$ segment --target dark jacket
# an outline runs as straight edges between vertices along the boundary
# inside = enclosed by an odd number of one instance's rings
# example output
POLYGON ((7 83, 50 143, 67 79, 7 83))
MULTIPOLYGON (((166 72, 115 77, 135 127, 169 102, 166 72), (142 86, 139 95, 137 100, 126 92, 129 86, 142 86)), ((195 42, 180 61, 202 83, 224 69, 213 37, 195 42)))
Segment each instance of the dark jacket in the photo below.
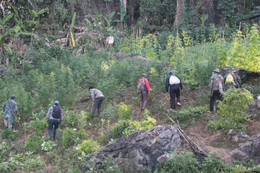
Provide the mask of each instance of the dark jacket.
POLYGON ((180 83, 179 84, 175 84, 171 85, 169 84, 169 80, 172 75, 170 75, 166 78, 166 82, 165 86, 166 92, 168 92, 170 87, 180 87, 180 89, 183 89, 183 86, 182 81, 179 76, 175 75, 173 76, 176 76, 180 81, 180 83))

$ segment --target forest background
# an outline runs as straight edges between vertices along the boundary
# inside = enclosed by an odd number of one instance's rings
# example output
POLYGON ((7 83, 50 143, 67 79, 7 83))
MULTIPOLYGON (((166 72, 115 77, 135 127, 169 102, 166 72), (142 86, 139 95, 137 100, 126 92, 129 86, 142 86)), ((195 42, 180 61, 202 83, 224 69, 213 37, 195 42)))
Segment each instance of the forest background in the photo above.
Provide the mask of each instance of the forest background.
MULTIPOLYGON (((40 0, 16 1, 6 0, 0 2, 0 63, 0 100, 1 106, 12 94, 16 94, 19 113, 15 119, 14 132, 10 132, 1 128, 1 138, 0 170, 28 172, 32 171, 69 172, 77 172, 85 156, 117 138, 141 129, 148 129, 161 122, 156 122, 158 116, 169 109, 168 98, 161 94, 165 92, 164 85, 167 72, 171 70, 182 78, 184 85, 183 97, 193 99, 188 99, 177 116, 172 116, 181 120, 189 119, 193 121, 207 111, 209 93, 207 86, 213 69, 225 66, 231 66, 253 71, 260 71, 260 43, 259 27, 260 3, 256 0, 133 0, 40 0), (59 100, 66 113, 65 119, 59 130, 57 142, 48 141, 46 128, 47 124, 45 117, 48 107, 53 104, 55 100, 59 100), (106 98, 100 118, 89 120, 91 101, 80 103, 78 98, 89 93, 88 88, 91 84, 103 92, 106 98), (146 73, 151 84, 152 90, 150 97, 148 110, 140 117, 138 110, 138 96, 136 92, 136 83, 142 73, 146 73), (109 36, 114 36, 114 43, 111 47, 105 40, 109 36), (132 57, 117 59, 113 54, 118 53, 132 57), (144 57, 148 59, 144 62, 140 57, 144 57), (193 110, 189 105, 195 106, 193 110), (196 90, 197 94, 191 94, 196 90)), ((210 119, 209 127, 216 129, 246 128, 241 123, 245 121, 244 114, 238 123, 230 123, 222 124, 210 119)), ((252 98, 245 98, 245 105, 260 93, 259 80, 255 79, 247 83, 243 83, 243 87, 250 91, 252 98)), ((234 171, 234 167, 221 163, 221 167, 234 171)), ((242 170, 250 169, 239 162, 242 170)), ((113 164, 115 171, 117 166, 108 161, 107 165, 113 164)), ((1 112, 1 121, 4 116, 1 112)), ((191 123, 186 121, 183 125, 191 123)))

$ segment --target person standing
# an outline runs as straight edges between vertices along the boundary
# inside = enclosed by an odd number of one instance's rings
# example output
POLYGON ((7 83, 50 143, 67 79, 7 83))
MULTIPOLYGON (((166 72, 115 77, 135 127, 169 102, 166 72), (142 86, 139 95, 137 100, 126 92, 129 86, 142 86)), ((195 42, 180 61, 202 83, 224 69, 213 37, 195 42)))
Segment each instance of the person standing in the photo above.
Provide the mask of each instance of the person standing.
POLYGON ((150 92, 150 86, 148 81, 146 77, 147 77, 147 75, 143 73, 141 76, 141 80, 140 78, 139 81, 137 83, 137 89, 138 91, 136 92, 140 93, 140 105, 141 111, 145 109, 147 104, 149 92, 150 92))
POLYGON ((218 68, 216 69, 215 69, 210 79, 210 89, 211 93, 210 102, 210 112, 212 113, 214 109, 214 103, 216 99, 218 100, 222 100, 223 86, 223 78, 220 74, 220 70, 218 68))
POLYGON ((102 105, 104 98, 105 100, 103 93, 99 90, 95 88, 92 86, 89 87, 89 88, 91 96, 93 101, 92 108, 92 119, 94 116, 97 108, 98 115, 99 117, 101 110, 101 103, 102 105))
POLYGON ((18 110, 17 105, 15 101, 15 95, 12 95, 10 100, 7 100, 3 106, 4 116, 4 122, 5 128, 9 128, 7 129, 12 130, 12 126, 15 112, 17 115, 18 110))
POLYGON ((54 106, 50 107, 47 114, 47 121, 49 125, 48 130, 49 135, 50 139, 51 140, 55 140, 56 135, 56 131, 63 118, 63 111, 59 106, 59 101, 55 101, 54 104, 54 106), (54 127, 54 131, 53 129, 54 127))
POLYGON ((171 109, 176 109, 175 100, 175 96, 177 99, 177 105, 180 106, 181 106, 180 92, 183 88, 183 85, 181 80, 180 77, 172 73, 174 72, 170 71, 168 73, 168 78, 167 76, 166 81, 165 88, 167 93, 168 91, 170 95, 170 99, 171 109))

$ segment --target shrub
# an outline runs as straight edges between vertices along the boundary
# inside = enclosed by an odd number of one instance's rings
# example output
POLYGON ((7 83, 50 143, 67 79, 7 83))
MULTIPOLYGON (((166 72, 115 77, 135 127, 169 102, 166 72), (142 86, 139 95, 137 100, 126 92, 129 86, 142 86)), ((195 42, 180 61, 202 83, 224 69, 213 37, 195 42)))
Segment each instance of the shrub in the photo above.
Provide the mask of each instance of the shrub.
POLYGON ((172 160, 168 160, 165 162, 161 162, 158 164, 155 172, 158 173, 167 173, 171 172, 182 173, 186 173, 190 172, 194 173, 198 173, 200 172, 197 167, 198 163, 198 162, 193 153, 189 152, 184 152, 183 156, 182 154, 172 153, 173 158, 172 160))
MULTIPOLYGON (((81 139, 85 134, 84 129, 79 130, 79 131, 75 128, 76 129, 67 128, 63 130, 62 129, 61 145, 62 146, 66 148, 70 147, 73 144, 78 141, 80 137, 81 139)), ((60 128, 59 131, 61 131, 60 128)))
POLYGON ((3 131, 2 136, 3 139, 11 139, 13 141, 17 139, 18 137, 16 133, 11 131, 8 129, 7 129, 3 131))
POLYGON ((0 145, 0 162, 1 162, 5 159, 7 158, 10 153, 10 152, 13 148, 13 146, 5 142, 2 142, 0 145))
POLYGON ((43 143, 41 145, 41 150, 47 152, 51 151, 55 146, 57 146, 57 144, 56 144, 52 141, 43 141, 43 143))
POLYGON ((90 154, 96 151, 100 148, 100 146, 97 142, 92 140, 93 139, 89 139, 87 140, 83 140, 81 144, 77 145, 76 150, 81 151, 79 152, 83 152, 87 155, 88 154, 90 154))
POLYGON ((173 113, 175 114, 169 113, 171 117, 173 120, 177 120, 183 123, 186 122, 188 122, 193 121, 202 116, 203 112, 206 112, 208 110, 208 106, 206 104, 205 106, 189 107, 185 109, 182 109, 178 111, 176 111, 173 113))
POLYGON ((127 120, 121 120, 112 127, 110 131, 109 131, 107 136, 110 138, 114 139, 117 138, 124 136, 126 136, 134 132, 142 130, 147 130, 151 128, 156 124, 156 120, 147 115, 142 121, 142 122, 127 120))
POLYGON ((101 173, 105 172, 108 173, 120 173, 122 172, 116 163, 116 159, 109 157, 104 161, 103 160, 101 164, 93 164, 92 160, 89 160, 89 161, 85 163, 87 167, 92 171, 90 172, 101 173))
POLYGON ((125 119, 123 120, 128 119, 132 119, 132 111, 130 107, 131 106, 126 105, 125 103, 121 102, 117 110, 116 111, 117 115, 121 118, 119 119, 125 119))
POLYGON ((25 141, 24 146, 30 150, 31 152, 36 153, 38 151, 40 151, 41 144, 44 142, 44 138, 40 137, 42 136, 37 136, 36 134, 32 135, 34 136, 28 137, 29 138, 25 141))
POLYGON ((66 114, 66 116, 64 116, 63 123, 61 124, 66 124, 66 126, 71 127, 76 127, 80 129, 83 129, 86 125, 86 112, 82 111, 80 112, 82 113, 76 113, 72 111, 67 111, 66 114))
POLYGON ((253 96, 252 95, 248 90, 244 89, 237 89, 233 87, 232 87, 223 94, 223 101, 219 102, 218 106, 219 108, 219 112, 218 119, 214 121, 210 121, 209 123, 209 127, 213 127, 215 129, 222 129, 227 132, 228 130, 233 129, 240 129, 245 130, 245 128, 243 124, 241 124, 242 122, 246 120, 247 116, 245 112, 249 105, 253 100, 253 96))
POLYGON ((221 160, 217 159, 215 155, 210 155, 207 157, 201 162, 198 161, 194 154, 190 152, 184 151, 182 154, 172 153, 172 159, 165 162, 161 162, 157 164, 156 173, 165 173, 169 172, 184 173, 192 172, 193 173, 214 173, 225 172, 229 173, 234 172, 234 170, 230 165, 224 164, 221 160))

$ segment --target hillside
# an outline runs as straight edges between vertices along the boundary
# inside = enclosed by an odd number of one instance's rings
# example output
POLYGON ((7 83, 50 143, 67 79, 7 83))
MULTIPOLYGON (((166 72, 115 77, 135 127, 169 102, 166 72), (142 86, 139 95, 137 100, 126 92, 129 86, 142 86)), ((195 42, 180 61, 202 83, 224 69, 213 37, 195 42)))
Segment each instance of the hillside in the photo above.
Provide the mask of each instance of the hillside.
MULTIPOLYGON (((180 148, 172 150, 162 163, 155 161, 144 172, 201 172, 259 172, 258 157, 253 157, 259 150, 255 151, 250 157, 235 161, 232 154, 233 150, 258 137, 260 132, 260 112, 256 102, 260 92, 260 54, 259 5, 258 1, 215 1, 201 0, 197 2, 183 0, 163 1, 150 0, 130 1, 117 0, 109 1, 76 0, 70 1, 12 1, 8 0, 0 2, 0 102, 2 107, 14 93, 18 109, 14 119, 12 130, 6 129, 3 123, 0 127, 0 172, 12 172, 16 173, 29 172, 65 172, 69 173, 82 172, 83 165, 91 172, 136 172, 134 167, 124 167, 127 162, 123 157, 113 158, 107 157, 99 164, 84 159, 109 146, 114 145, 117 140, 126 141, 127 137, 150 132, 154 128, 166 127, 172 130, 172 122, 164 115, 167 114, 175 121, 179 123, 183 131, 200 147, 207 153, 208 157, 203 158, 194 153, 183 138, 180 148), (227 89, 224 84, 223 101, 219 102, 218 110, 209 113, 209 106, 211 94, 209 85, 211 77, 218 67, 223 78, 234 68, 241 81, 240 88, 227 89), (165 85, 169 71, 179 76, 183 84, 181 95, 181 106, 177 106, 175 110, 170 109, 170 95, 166 92, 165 85), (49 140, 47 116, 48 109, 58 100, 65 116, 57 129, 56 140, 49 140), (140 110, 140 96, 137 92, 137 83, 143 73, 146 74, 151 88, 146 109, 140 110), (92 101, 89 88, 92 86, 103 92, 105 98, 101 107, 101 115, 92 117, 92 101), (230 133, 238 130, 240 135, 230 133)), ((4 123, 4 111, 0 112, 0 121, 4 123)), ((132 155, 142 155, 141 150, 132 155)))

